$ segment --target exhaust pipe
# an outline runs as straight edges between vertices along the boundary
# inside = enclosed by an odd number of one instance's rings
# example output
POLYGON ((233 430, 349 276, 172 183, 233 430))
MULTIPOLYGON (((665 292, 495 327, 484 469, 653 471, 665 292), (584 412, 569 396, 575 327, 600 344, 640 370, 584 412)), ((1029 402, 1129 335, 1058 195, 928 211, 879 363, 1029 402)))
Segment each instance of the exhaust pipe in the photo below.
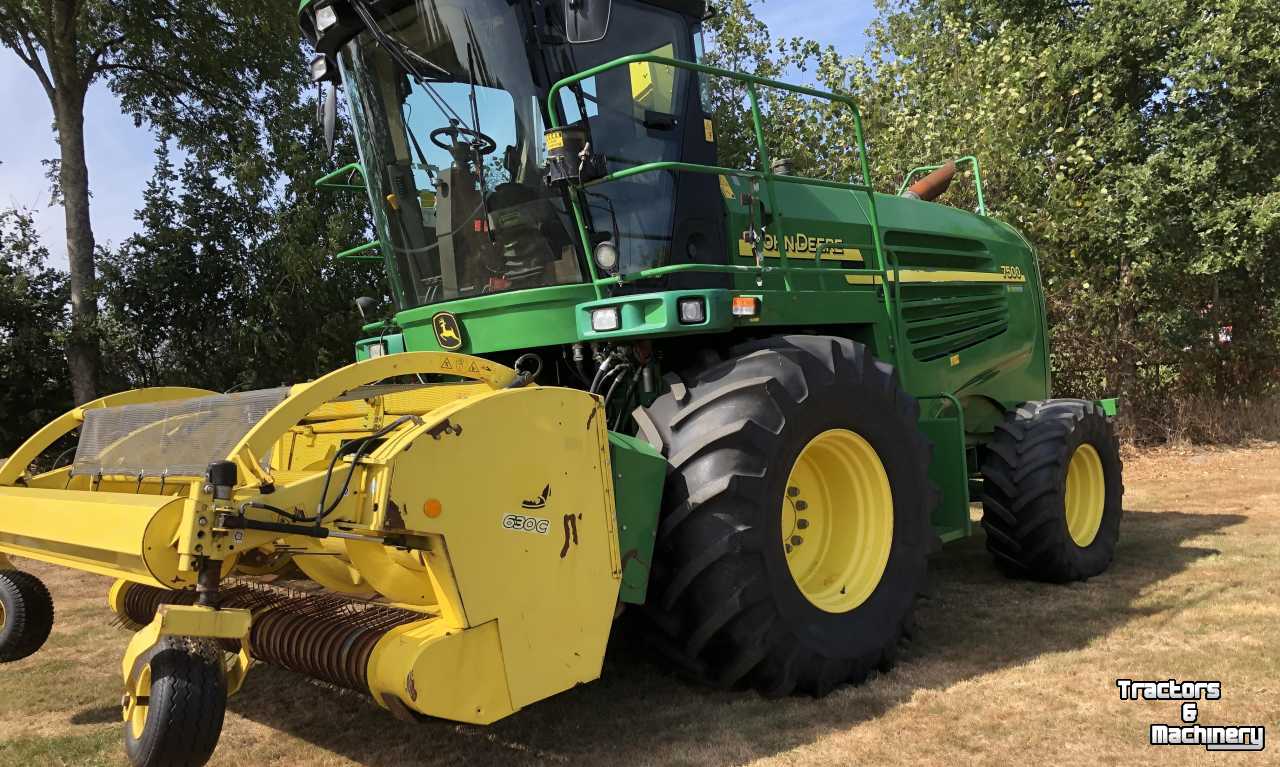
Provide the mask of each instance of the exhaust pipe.
POLYGON ((904 192, 902 196, 925 201, 934 201, 947 191, 951 185, 957 173, 957 163, 953 160, 911 185, 908 190, 904 192))

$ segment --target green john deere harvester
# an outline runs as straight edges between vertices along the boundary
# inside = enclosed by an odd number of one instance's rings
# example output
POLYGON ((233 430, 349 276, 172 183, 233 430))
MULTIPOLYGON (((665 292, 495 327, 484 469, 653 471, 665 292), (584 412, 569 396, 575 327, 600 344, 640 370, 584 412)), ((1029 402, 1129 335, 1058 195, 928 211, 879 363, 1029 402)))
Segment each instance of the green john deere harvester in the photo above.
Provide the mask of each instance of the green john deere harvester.
POLYGON ((135 765, 203 763, 215 748, 227 697, 259 660, 366 693, 393 715, 489 723, 599 675, 608 637, 622 626, 642 632, 681 669, 716 685, 753 688, 766 695, 822 694, 890 667, 926 579, 928 554, 972 533, 970 502, 981 502, 988 549, 1007 574, 1057 583, 1087 579, 1109 567, 1119 534, 1123 488, 1111 401, 1052 400, 1045 309, 1035 251, 1012 227, 986 215, 976 158, 911 170, 897 195, 874 192, 858 106, 848 97, 712 68, 700 63, 704 0, 302 0, 300 23, 316 50, 311 75, 330 88, 325 120, 332 137, 342 87, 360 160, 326 175, 319 184, 368 197, 376 239, 337 256, 384 266, 395 312, 359 301, 370 321, 353 365, 309 384, 233 395, 174 388, 123 393, 77 408, 34 435, 0 469, 0 662, 35 653, 53 625, 53 604, 40 582, 2 558, 11 553, 116 578, 109 603, 135 634, 123 661, 125 745, 135 765), (798 176, 811 158, 773 156, 761 94, 772 88, 846 110, 858 177, 839 181, 798 176), (744 94, 739 120, 754 128, 756 168, 722 167, 707 92, 716 79, 736 82, 744 94), (972 166, 977 213, 936 204, 959 164, 972 166), (321 588, 285 589, 254 579, 292 563, 321 588), (41 471, 32 464, 63 437, 77 439, 74 461, 41 471))

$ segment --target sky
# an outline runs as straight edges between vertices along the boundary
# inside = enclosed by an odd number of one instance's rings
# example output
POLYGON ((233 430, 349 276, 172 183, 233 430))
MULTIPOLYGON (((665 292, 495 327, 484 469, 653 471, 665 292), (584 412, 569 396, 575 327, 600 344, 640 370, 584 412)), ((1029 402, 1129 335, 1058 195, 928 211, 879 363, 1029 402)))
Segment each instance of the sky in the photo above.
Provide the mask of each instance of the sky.
MULTIPOLYGON (((41 160, 58 157, 58 150, 51 130, 52 112, 46 95, 33 74, 10 50, 0 48, 0 102, 6 106, 6 137, 0 141, 0 208, 16 206, 32 210, 39 233, 53 256, 52 265, 66 269, 63 209, 49 206, 49 186, 41 160)), ((131 116, 121 114, 118 102, 102 82, 91 88, 86 105, 86 150, 90 176, 92 225, 99 245, 118 245, 138 229, 134 214, 142 205, 142 191, 151 175, 155 142, 147 127, 135 127, 131 116)), ((865 30, 876 14, 872 0, 757 0, 757 13, 779 37, 803 36, 837 47, 842 53, 860 55, 866 46, 865 30)))

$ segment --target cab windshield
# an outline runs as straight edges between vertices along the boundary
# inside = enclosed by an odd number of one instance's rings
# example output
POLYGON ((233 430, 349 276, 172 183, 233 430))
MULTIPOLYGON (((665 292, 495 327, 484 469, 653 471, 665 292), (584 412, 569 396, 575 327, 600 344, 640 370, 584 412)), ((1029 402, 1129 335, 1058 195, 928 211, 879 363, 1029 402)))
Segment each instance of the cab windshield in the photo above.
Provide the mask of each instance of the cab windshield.
POLYGON ((543 184, 543 90, 534 83, 526 46, 523 4, 499 0, 416 0, 391 13, 370 10, 379 32, 364 32, 345 47, 340 58, 358 144, 374 206, 375 225, 389 261, 392 288, 401 307, 411 307, 507 291, 581 282, 583 278, 566 201, 543 184))

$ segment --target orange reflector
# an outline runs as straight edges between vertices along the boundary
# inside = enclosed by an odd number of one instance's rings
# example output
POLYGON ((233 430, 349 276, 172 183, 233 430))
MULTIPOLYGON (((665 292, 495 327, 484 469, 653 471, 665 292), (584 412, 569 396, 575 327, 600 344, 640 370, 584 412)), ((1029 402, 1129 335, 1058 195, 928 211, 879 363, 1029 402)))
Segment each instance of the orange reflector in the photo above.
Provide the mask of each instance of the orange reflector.
POLYGON ((434 519, 439 517, 443 511, 442 503, 437 499, 429 499, 424 504, 424 514, 429 518, 434 519))
POLYGON ((733 297, 732 304, 732 315, 738 317, 754 317, 759 316, 760 312, 761 301, 758 297, 744 296, 733 297))

